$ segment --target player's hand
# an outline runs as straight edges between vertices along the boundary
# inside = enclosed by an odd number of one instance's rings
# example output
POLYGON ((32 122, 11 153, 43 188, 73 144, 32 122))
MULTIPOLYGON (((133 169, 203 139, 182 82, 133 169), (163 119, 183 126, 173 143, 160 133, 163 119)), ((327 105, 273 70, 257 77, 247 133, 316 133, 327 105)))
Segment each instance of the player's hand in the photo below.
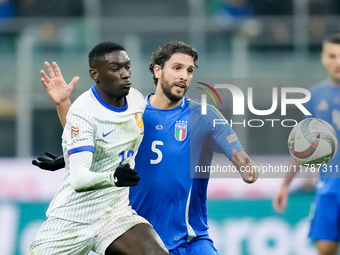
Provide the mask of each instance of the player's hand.
POLYGON ((50 158, 42 157, 38 157, 37 160, 32 160, 32 164, 37 166, 42 169, 52 171, 58 170, 65 167, 65 163, 63 155, 59 156, 57 156, 51 153, 47 152, 44 154, 50 158))
POLYGON ((140 178, 135 170, 130 168, 130 164, 128 163, 127 163, 117 167, 114 174, 114 180, 115 186, 120 187, 126 187, 133 186, 137 185, 140 179, 140 178))
POLYGON ((74 77, 70 83, 68 84, 66 83, 56 62, 52 62, 53 69, 49 63, 49 62, 45 61, 44 64, 47 69, 49 76, 46 74, 44 70, 41 70, 40 72, 42 76, 41 81, 50 97, 57 105, 69 100, 70 95, 76 83, 78 82, 79 78, 78 76, 74 77))
POLYGON ((273 200, 273 206, 274 208, 277 213, 283 213, 285 209, 287 204, 288 196, 289 193, 288 188, 286 185, 282 185, 279 191, 275 196, 273 200))
POLYGON ((248 155, 243 151, 239 152, 235 149, 232 150, 233 156, 231 160, 236 167, 239 171, 241 175, 244 182, 249 183, 253 183, 258 179, 259 175, 259 169, 256 163, 250 159, 248 155))

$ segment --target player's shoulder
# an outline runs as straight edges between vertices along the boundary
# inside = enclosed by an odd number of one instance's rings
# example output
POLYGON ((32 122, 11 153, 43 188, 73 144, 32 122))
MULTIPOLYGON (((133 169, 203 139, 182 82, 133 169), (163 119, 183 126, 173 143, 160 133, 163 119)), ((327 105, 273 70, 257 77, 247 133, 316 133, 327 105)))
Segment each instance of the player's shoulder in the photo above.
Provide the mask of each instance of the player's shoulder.
POLYGON ((186 102, 189 106, 190 104, 190 112, 193 113, 197 113, 201 114, 202 112, 202 107, 204 107, 206 112, 206 115, 209 116, 220 118, 224 118, 221 112, 213 105, 208 103, 204 104, 202 104, 202 101, 198 99, 188 97, 186 102))
POLYGON ((200 114, 201 112, 201 108, 202 102, 199 100, 194 98, 188 97, 184 97, 183 100, 182 105, 183 103, 183 108, 184 108, 188 111, 190 111, 190 115, 193 116, 195 114, 200 114))
POLYGON ((329 79, 325 79, 314 85, 310 88, 310 92, 313 93, 319 93, 323 91, 325 91, 331 88, 331 80, 329 79))
POLYGON ((144 97, 138 90, 134 88, 130 88, 129 95, 135 97, 137 97, 141 99, 144 99, 144 97))
POLYGON ((85 109, 89 108, 90 102, 91 101, 93 96, 90 90, 87 90, 78 97, 72 104, 70 110, 75 109, 85 109))
POLYGON ((208 106, 206 107, 214 107, 214 106, 208 103, 205 103, 204 105, 202 102, 201 100, 195 98, 189 97, 185 97, 185 102, 186 104, 190 104, 191 106, 195 108, 200 107, 202 107, 202 104, 203 104, 203 106, 206 105, 208 106))
POLYGON ((134 109, 138 109, 144 111, 144 110, 146 106, 146 102, 143 95, 137 90, 133 88, 130 88, 129 94, 127 95, 127 99, 129 102, 129 108, 134 109))
POLYGON ((198 99, 190 97, 185 97, 185 102, 193 105, 201 105, 202 103, 202 101, 198 99))
POLYGON ((202 106, 202 101, 198 99, 190 97, 185 97, 184 100, 184 104, 187 106, 189 106, 191 111, 196 110, 200 110, 202 106))
POLYGON ((95 116, 96 112, 95 108, 93 103, 91 103, 92 98, 91 100, 92 95, 90 90, 86 91, 77 98, 72 104, 67 114, 67 119, 68 121, 73 119, 74 118, 81 118, 90 121, 92 121, 93 116, 95 116))
POLYGON ((190 105, 190 111, 194 110, 197 111, 202 111, 202 107, 206 107, 207 114, 208 113, 215 113, 220 111, 213 105, 211 104, 205 103, 204 105, 201 100, 195 98, 189 97, 187 97, 186 100, 186 104, 189 105, 190 105))

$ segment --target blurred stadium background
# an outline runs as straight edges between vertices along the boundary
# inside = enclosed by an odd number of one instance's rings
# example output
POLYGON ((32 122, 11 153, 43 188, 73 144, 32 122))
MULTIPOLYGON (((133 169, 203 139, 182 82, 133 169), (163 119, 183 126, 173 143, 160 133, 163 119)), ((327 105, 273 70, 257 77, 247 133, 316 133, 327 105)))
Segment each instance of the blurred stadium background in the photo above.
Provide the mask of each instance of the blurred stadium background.
MULTIPOLYGON (((62 131, 55 109, 40 81, 40 72, 44 61, 57 61, 68 83, 76 74, 81 77, 73 93, 74 99, 93 84, 88 74, 87 54, 96 43, 109 40, 123 44, 132 59, 133 86, 145 94, 155 90, 148 68, 151 53, 162 43, 172 40, 182 40, 195 46, 199 53, 198 68, 195 72, 195 78, 255 79, 261 80, 296 79, 295 87, 309 87, 305 79, 317 81, 327 76, 320 62, 320 44, 323 37, 330 33, 340 31, 340 2, 336 0, 177 0, 170 1, 143 0, 95 0, 0 0, 0 173, 0 250, 2 255, 17 255, 26 254, 27 245, 34 237, 39 226, 45 218, 45 211, 64 175, 64 170, 54 173, 42 171, 31 165, 31 159, 48 151, 61 154, 60 138, 62 131)), ((288 208, 284 214, 278 216, 271 207, 271 199, 281 181, 280 179, 261 179, 254 185, 246 185, 238 178, 212 179, 209 188, 209 214, 210 232, 221 255, 261 254, 304 255, 316 254, 315 248, 307 238, 309 209, 313 198, 313 179, 300 178, 294 181, 288 208)), ((264 126, 256 129, 237 127, 236 131, 248 153, 258 162, 270 162, 274 164, 289 164, 288 153, 286 144, 289 128, 264 126)), ((260 106, 271 105, 271 98, 263 95, 271 90, 270 83, 262 82, 253 89, 258 91, 253 100, 260 106)), ((301 119, 301 114, 295 108, 289 110, 292 119, 301 119)), ((226 106, 226 112, 231 106, 231 102, 226 106)))

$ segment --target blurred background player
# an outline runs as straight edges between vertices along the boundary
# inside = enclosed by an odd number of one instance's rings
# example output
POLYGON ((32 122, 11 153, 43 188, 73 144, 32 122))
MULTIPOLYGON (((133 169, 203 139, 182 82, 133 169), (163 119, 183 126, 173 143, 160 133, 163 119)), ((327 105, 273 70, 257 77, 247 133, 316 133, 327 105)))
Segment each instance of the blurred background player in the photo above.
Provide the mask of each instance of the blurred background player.
MULTIPOLYGON (((256 165, 247 155, 243 149, 235 133, 229 125, 218 125, 213 128, 213 120, 217 118, 225 119, 216 108, 209 106, 206 115, 202 117, 200 102, 185 96, 192 78, 198 56, 196 51, 190 46, 180 41, 174 41, 163 45, 152 54, 151 63, 149 67, 156 85, 156 92, 145 97, 147 104, 144 115, 145 134, 136 158, 136 163, 135 167, 141 179, 138 185, 130 189, 130 197, 131 205, 139 214, 148 219, 160 236, 171 254, 218 254, 208 234, 207 211, 206 203, 209 175, 190 176, 195 173, 194 166, 210 166, 213 152, 224 153, 239 170, 243 167, 251 168, 251 171, 241 172, 242 177, 245 182, 251 183, 256 181, 258 174, 256 165), (176 133, 180 128, 185 131, 180 134, 176 133)), ((65 116, 68 109, 67 105, 70 101, 67 95, 70 87, 63 81, 59 81, 52 85, 43 82, 46 88, 54 88, 47 91, 53 100, 62 98, 57 104, 59 116, 65 116), (62 105, 60 101, 66 102, 62 105)), ((36 160, 35 165, 44 164, 46 167, 46 160, 40 162, 36 160)))
MULTIPOLYGON (((91 250, 103 254, 160 254, 168 254, 158 235, 147 221, 136 213, 129 205, 129 186, 137 185, 139 178, 136 171, 129 167, 134 167, 134 159, 143 136, 143 124, 142 117, 145 107, 144 97, 136 90, 131 88, 130 75, 130 59, 125 50, 122 46, 111 42, 97 44, 89 54, 89 73, 95 84, 75 101, 69 109, 62 139, 63 150, 67 169, 66 176, 60 189, 51 203, 47 212, 48 219, 44 222, 29 250, 28 254, 40 255, 51 254, 88 254, 91 250)), ((51 79, 43 72, 43 79, 48 91, 50 80, 56 78, 62 79, 60 71, 54 63, 56 75, 47 62, 46 64, 51 79)), ((78 78, 74 78, 71 84, 75 84, 78 78)))
MULTIPOLYGON (((340 182, 338 170, 338 165, 340 161, 340 152, 338 150, 333 159, 324 167, 320 171, 320 179, 316 186, 313 213, 314 216, 311 225, 309 236, 314 240, 320 255, 333 255, 338 254, 340 235, 340 214, 339 210, 340 202, 340 182)), ((312 115, 309 117, 319 118, 329 122, 333 127, 339 139, 340 136, 340 34, 334 34, 324 39, 322 46, 321 60, 330 78, 325 80, 311 88, 311 100, 306 103, 306 107, 312 115)), ((275 209, 278 213, 282 213, 286 206, 289 192, 288 187, 295 173, 289 173, 286 177, 274 199, 273 204, 275 209)), ((298 164, 294 161, 293 164, 298 164)))

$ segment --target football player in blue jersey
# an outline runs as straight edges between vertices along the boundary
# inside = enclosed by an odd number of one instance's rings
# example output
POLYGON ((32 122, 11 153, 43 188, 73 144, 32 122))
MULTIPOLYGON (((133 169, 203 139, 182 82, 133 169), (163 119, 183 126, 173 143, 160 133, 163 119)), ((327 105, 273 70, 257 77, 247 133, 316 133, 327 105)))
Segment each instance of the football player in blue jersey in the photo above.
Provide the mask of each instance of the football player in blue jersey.
MULTIPOLYGON (((199 101, 185 97, 192 78, 198 56, 195 50, 190 46, 180 41, 172 41, 158 48, 152 55, 152 60, 149 68, 153 75, 156 91, 145 97, 147 104, 143 117, 145 134, 136 157, 136 163, 135 167, 141 179, 138 185, 130 190, 130 201, 133 208, 151 223, 172 255, 183 254, 218 254, 208 234, 207 211, 206 201, 209 176, 195 173, 195 166, 211 166, 213 152, 224 153, 239 171, 244 181, 248 183, 255 182, 258 177, 258 167, 249 157, 244 150, 232 128, 228 124, 213 126, 213 119, 225 119, 215 107, 207 106, 207 115, 201 115, 201 106, 199 101)), ((47 91, 51 97, 56 103, 60 116, 65 116, 68 110, 70 89, 65 82, 56 82, 53 86, 62 88, 47 91), (53 94, 62 95, 64 104, 55 101, 56 96, 53 94)), ((38 160, 33 163, 43 168, 51 169, 50 165, 57 160, 38 160)))
MULTIPOLYGON (((320 178, 316 186, 315 192, 316 194, 313 207, 314 209, 309 235, 315 242, 319 255, 338 255, 340 235, 340 178, 339 172, 340 152, 338 150, 333 159, 325 166, 320 170, 320 178)), ((340 137, 340 34, 334 34, 324 39, 322 46, 321 60, 329 76, 329 78, 310 88, 311 96, 311 100, 306 103, 306 107, 311 114, 311 117, 323 119, 332 125, 338 137, 340 137)), ((288 187, 295 173, 289 173, 283 182, 280 189, 274 198, 273 203, 275 209, 278 213, 282 213, 286 206, 289 192, 288 187)), ((294 161, 293 164, 298 164, 294 161)))
MULTIPOLYGON (((152 55, 149 68, 153 75, 154 82, 156 86, 156 92, 146 97, 147 105, 144 116, 145 126, 145 135, 136 158, 137 163, 135 167, 141 178, 139 185, 134 188, 130 188, 130 201, 132 206, 142 215, 150 220, 171 254, 217 254, 208 235, 206 196, 208 178, 190 178, 195 172, 194 166, 210 166, 213 151, 225 153, 238 168, 242 164, 238 161, 247 161, 249 165, 255 165, 246 154, 237 138, 229 143, 226 138, 235 135, 230 125, 218 125, 213 128, 213 119, 223 118, 216 108, 209 107, 206 115, 201 115, 201 106, 199 102, 184 96, 189 87, 196 64, 197 54, 191 47, 181 42, 170 42, 157 49, 152 55)), ((246 181, 253 182, 250 176, 243 176, 246 181)))

